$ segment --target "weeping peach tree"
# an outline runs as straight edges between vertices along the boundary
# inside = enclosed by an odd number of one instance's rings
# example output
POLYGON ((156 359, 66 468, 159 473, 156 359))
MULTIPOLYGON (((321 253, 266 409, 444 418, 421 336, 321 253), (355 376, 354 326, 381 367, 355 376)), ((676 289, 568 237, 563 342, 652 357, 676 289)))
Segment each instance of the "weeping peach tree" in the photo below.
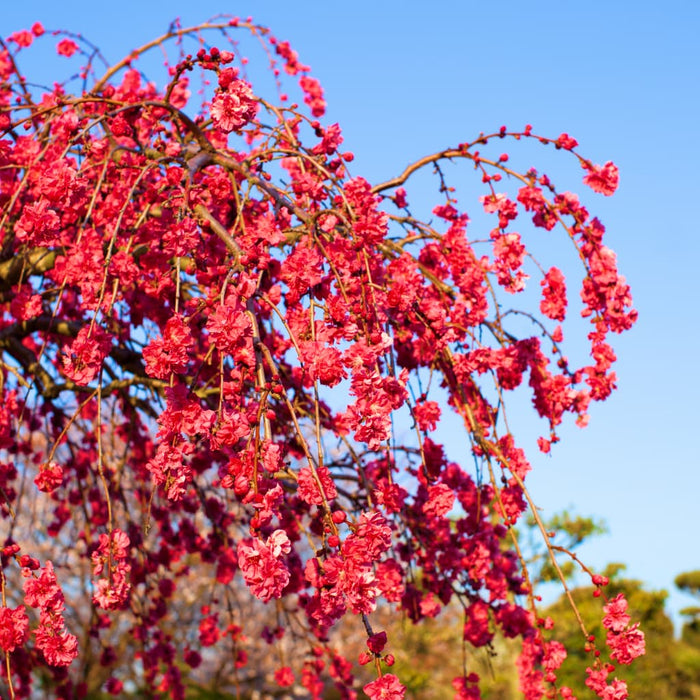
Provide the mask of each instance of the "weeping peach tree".
MULTIPOLYGON (((556 570, 558 554, 525 486, 530 465, 506 420, 506 405, 528 394, 542 422, 539 450, 549 453, 564 419, 586 425, 590 403, 607 399, 616 385, 610 336, 629 329, 637 315, 602 226, 574 193, 559 190, 548 173, 514 167, 506 149, 542 143, 581 169, 583 183, 596 193, 611 196, 619 183, 617 167, 588 161, 573 138, 502 127, 415 161, 393 179, 373 184, 353 171, 339 125, 326 123, 323 89, 289 45, 250 21, 223 19, 187 29, 178 25, 113 66, 102 66, 100 52, 78 35, 45 32, 39 23, 0 43, 0 310, 0 493, 2 552, 0 627, 3 678, 10 698, 29 697, 39 686, 64 699, 96 691, 76 669, 98 664, 104 671, 97 688, 118 695, 184 697, 187 683, 223 643, 235 651, 236 668, 245 671, 248 647, 264 644, 275 667, 256 687, 271 696, 290 685, 317 699, 332 691, 343 698, 402 699, 406 688, 391 669, 393 640, 373 624, 378 603, 419 624, 448 605, 461 605, 465 626, 454 647, 465 661, 453 684, 455 699, 479 698, 480 679, 468 665, 468 648, 490 646, 495 634, 522 640, 517 669, 524 698, 574 697, 556 678, 567 651, 557 639, 556 622, 541 617, 514 526, 529 509, 534 513, 556 570), (22 60, 39 45, 58 51, 57 71, 77 70, 74 79, 41 89, 21 73, 22 60), (471 224, 450 181, 458 164, 475 175, 472 206, 489 225, 471 224), (366 650, 349 658, 333 640, 333 627, 342 619, 366 635, 366 650), (271 73, 268 91, 256 88, 240 37, 252 40, 271 73), (450 458, 439 437, 446 420, 462 429, 461 461, 450 458), (169 58, 162 80, 151 82, 140 68, 152 52, 169 58), (425 187, 415 188, 419 170, 435 173, 434 201, 421 215, 425 187), (590 346, 580 367, 571 365, 565 354, 568 343, 590 346), (555 238, 567 242, 569 260, 545 260, 546 254, 555 238), (256 605, 270 612, 276 624, 253 630, 256 605), (187 626, 171 624, 177 606, 187 606, 187 626), (128 638, 128 655, 112 641, 128 638)), ((600 599, 606 639, 592 638, 579 618, 590 656, 586 683, 600 698, 621 700, 628 694, 613 670, 644 652, 644 636, 628 615, 624 598, 605 596, 605 580, 581 564, 600 599)), ((253 690, 238 683, 240 697, 253 690)))

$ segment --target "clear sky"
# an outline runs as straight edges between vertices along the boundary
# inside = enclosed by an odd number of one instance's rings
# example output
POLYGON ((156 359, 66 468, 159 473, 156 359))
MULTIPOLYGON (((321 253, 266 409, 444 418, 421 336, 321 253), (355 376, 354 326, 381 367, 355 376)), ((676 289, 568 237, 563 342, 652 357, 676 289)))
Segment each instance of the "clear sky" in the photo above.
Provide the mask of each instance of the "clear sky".
MULTIPOLYGON (((225 11, 269 25, 280 39, 288 39, 323 84, 329 105, 328 121, 342 123, 346 147, 357 155, 352 171, 377 182, 396 174, 413 159, 505 125, 514 128, 530 123, 543 135, 571 134, 580 142, 582 153, 598 164, 612 159, 621 169, 621 187, 614 198, 587 200, 606 225, 609 245, 617 251, 620 266, 631 285, 640 320, 632 332, 614 341, 618 356, 619 391, 606 403, 594 407, 588 429, 568 428, 549 459, 535 455, 529 487, 547 514, 565 506, 606 520, 611 534, 587 545, 583 557, 597 567, 616 560, 628 564, 628 575, 641 579, 651 588, 673 590, 673 578, 681 571, 700 568, 700 462, 695 442, 698 425, 700 318, 697 268, 700 248, 696 215, 700 194, 695 168, 700 161, 700 4, 693 0, 546 2, 452 0, 448 2, 357 0, 350 2, 244 2, 120 0, 116 2, 34 0, 5 2, 0 17, 0 33, 3 37, 40 19, 47 29, 68 29, 86 35, 113 61, 164 31, 176 16, 188 26, 225 11)), ((692 601, 672 592, 670 606, 675 611, 692 601)))

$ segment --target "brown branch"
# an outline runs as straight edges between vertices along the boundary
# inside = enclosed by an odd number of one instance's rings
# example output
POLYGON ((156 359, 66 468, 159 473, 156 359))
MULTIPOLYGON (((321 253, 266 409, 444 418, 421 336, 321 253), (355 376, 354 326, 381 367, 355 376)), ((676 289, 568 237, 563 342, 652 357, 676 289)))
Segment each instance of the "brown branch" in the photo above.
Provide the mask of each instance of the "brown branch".
POLYGON ((53 268, 57 254, 61 251, 57 249, 51 249, 43 247, 39 247, 28 250, 23 254, 16 254, 12 257, 4 261, 0 262, 0 292, 9 289, 14 285, 18 283, 24 273, 29 275, 36 274, 42 274, 53 268))
POLYGON ((459 157, 473 160, 474 156, 466 151, 457 149, 448 149, 437 153, 426 156, 406 167, 404 171, 398 176, 392 179, 374 186, 371 191, 375 194, 404 184, 411 175, 423 167, 431 163, 436 163, 444 159, 459 157))

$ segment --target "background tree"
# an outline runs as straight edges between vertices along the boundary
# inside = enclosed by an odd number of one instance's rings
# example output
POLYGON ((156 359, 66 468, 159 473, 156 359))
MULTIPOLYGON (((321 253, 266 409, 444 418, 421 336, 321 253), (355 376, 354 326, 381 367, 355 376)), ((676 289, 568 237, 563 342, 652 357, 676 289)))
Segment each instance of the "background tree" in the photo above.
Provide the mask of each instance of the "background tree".
MULTIPOLYGON (((497 631, 523 644, 517 663, 521 692, 528 698, 572 694, 556 680, 565 651, 540 613, 514 527, 532 500, 524 484, 530 465, 509 428, 507 394, 525 385, 545 426, 538 447, 548 453, 567 413, 585 426, 591 402, 607 399, 616 384, 609 335, 629 329, 636 317, 627 285, 604 238, 605 229, 576 196, 502 150, 504 142, 550 145, 582 166, 584 183, 601 195, 614 194, 618 168, 587 161, 567 133, 554 138, 504 127, 417 160, 393 179, 374 185, 348 172, 353 154, 343 151, 340 126, 323 124, 324 92, 291 47, 252 22, 222 20, 172 31, 99 72, 100 53, 72 34, 51 39, 40 24, 13 34, 0 52, 1 358, 0 491, 7 535, 2 555, 0 641, 9 696, 28 696, 34 681, 62 697, 83 696, 99 685, 111 693, 184 697, 190 677, 209 675, 223 647, 235 672, 232 691, 242 695, 301 685, 309 697, 355 697, 360 686, 371 699, 404 697, 386 636, 371 621, 379 599, 396 605, 416 624, 453 603, 461 608, 463 647, 489 647, 497 631), (19 69, 23 53, 38 41, 54 43, 59 56, 80 62, 75 81, 36 90, 19 69), (472 167, 482 188, 480 224, 470 223, 450 182, 459 161, 472 167), (567 280, 554 259, 565 247, 551 243, 557 230, 580 266, 578 313, 568 319, 567 280), (356 678, 355 657, 329 637, 335 623, 352 618, 367 646, 358 659, 373 680, 356 678), (246 32, 260 47, 274 79, 257 90, 237 39, 246 32), (434 172, 438 199, 429 211, 418 213, 409 188, 415 174, 424 169, 434 172), (448 458, 434 431, 448 419, 465 431, 462 464, 448 458), (564 353, 564 335, 584 332, 591 356, 576 367, 564 353), (166 80, 150 83, 145 74, 151 49, 168 55, 166 80), (261 625, 250 609, 258 601, 274 612, 274 624, 261 625), (276 662, 273 674, 254 664, 266 646, 276 662)), ((609 675, 606 656, 628 663, 643 652, 643 637, 617 597, 604 607, 607 636, 591 652, 587 682, 600 697, 625 696, 625 683, 609 675)), ((477 698, 479 681, 464 653, 453 687, 457 698, 477 698)), ((550 533, 531 509, 557 571, 550 533)))
MULTIPOLYGON (((683 626, 682 633, 683 640, 695 646, 700 647, 700 606, 690 606, 683 609, 681 612, 687 619, 683 626)), ((688 594, 696 597, 700 597, 700 569, 695 571, 685 572, 678 575, 675 580, 676 586, 682 591, 688 594)))
MULTIPOLYGON (((688 606, 680 611, 685 618, 681 632, 681 638, 676 654, 684 677, 687 683, 692 686, 692 694, 687 697, 700 697, 700 606, 688 606)), ((675 580, 676 586, 682 591, 696 597, 700 597, 700 569, 679 574, 675 580)))

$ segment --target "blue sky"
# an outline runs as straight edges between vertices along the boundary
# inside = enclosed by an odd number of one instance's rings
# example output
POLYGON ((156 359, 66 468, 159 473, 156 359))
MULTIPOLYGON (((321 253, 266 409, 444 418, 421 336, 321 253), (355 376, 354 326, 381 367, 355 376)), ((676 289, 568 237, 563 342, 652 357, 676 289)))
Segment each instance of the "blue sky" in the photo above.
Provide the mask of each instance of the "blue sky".
MULTIPOLYGON (((224 11, 268 24, 279 38, 289 40, 323 85, 329 105, 328 121, 342 123, 346 147, 357 155, 352 172, 378 182, 396 174, 413 159, 505 125, 515 128, 530 123, 543 135, 573 134, 580 143, 582 153, 598 164, 613 159, 621 170, 621 186, 615 197, 585 200, 607 225, 609 245, 617 251, 620 266, 631 285, 640 320, 632 332, 614 341, 618 356, 619 390, 607 403, 593 407, 589 428, 568 428, 549 459, 535 455, 529 487, 546 514, 565 506, 606 520, 611 534, 587 545, 583 557, 597 567, 614 560, 628 564, 628 575, 642 580, 651 588, 672 590, 676 573, 700 567, 699 530, 700 467, 695 439, 698 428, 700 313, 697 265, 700 249, 694 212, 700 195, 695 167, 700 160, 700 41, 700 4, 687 0, 628 3, 592 0, 585 3, 452 1, 438 3, 355 0, 351 3, 311 2, 122 1, 110 3, 33 1, 5 3, 0 21, 2 37, 40 20, 49 29, 66 29, 86 35, 113 61, 163 31, 176 16, 191 25, 224 11)), ((475 208, 480 189, 463 194, 463 206, 475 208)), ((690 604, 690 599, 671 593, 671 610, 690 604)), ((552 156, 533 152, 532 166, 552 156)))

